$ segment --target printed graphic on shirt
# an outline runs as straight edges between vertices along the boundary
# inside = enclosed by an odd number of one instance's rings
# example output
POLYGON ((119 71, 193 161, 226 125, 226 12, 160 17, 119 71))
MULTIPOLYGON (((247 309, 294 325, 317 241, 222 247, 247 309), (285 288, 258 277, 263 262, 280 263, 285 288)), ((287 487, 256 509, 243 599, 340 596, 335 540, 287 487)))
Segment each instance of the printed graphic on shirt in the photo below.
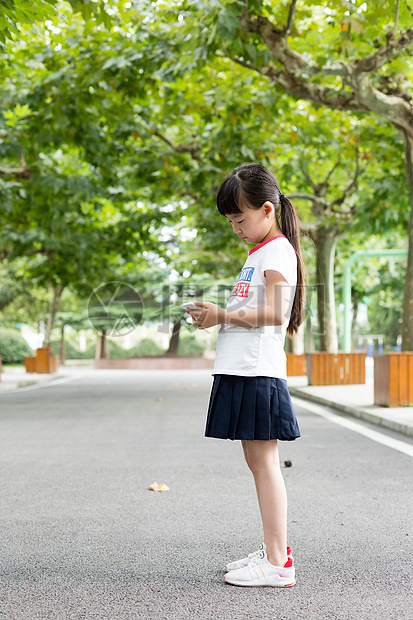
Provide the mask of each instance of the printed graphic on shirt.
POLYGON ((242 297, 246 298, 248 295, 250 284, 255 268, 256 267, 244 267, 241 272, 237 280, 237 282, 231 293, 230 297, 234 296, 238 297, 242 297))

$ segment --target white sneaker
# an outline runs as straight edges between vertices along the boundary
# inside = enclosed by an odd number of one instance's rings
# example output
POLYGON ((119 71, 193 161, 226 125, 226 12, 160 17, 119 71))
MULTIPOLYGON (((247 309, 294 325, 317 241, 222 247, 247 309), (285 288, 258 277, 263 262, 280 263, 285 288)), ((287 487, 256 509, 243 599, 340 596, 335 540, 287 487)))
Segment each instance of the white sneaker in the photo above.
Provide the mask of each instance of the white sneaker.
POLYGON ((227 573, 224 578, 227 583, 239 586, 259 586, 282 587, 289 587, 295 585, 295 569, 293 565, 293 561, 290 557, 283 567, 272 566, 269 562, 263 549, 260 557, 256 557, 250 561, 247 566, 227 573))
MULTIPOLYGON (((236 561, 230 563, 225 567, 227 572, 240 569, 248 566, 249 562, 257 558, 261 557, 262 552, 266 552, 266 548, 265 543, 262 543, 257 551, 251 553, 246 557, 240 560, 236 561)), ((293 559, 291 549, 290 547, 287 547, 287 559, 293 559)))

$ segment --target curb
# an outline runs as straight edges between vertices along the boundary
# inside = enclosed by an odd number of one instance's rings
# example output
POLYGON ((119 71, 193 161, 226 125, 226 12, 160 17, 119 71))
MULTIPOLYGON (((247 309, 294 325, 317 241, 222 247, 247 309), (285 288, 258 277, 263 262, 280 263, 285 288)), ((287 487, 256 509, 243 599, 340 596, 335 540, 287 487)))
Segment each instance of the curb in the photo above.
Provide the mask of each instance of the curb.
POLYGON ((295 396, 323 405, 327 406, 365 421, 397 432, 413 438, 413 426, 384 417, 375 414, 364 409, 338 403, 316 395, 310 394, 298 388, 293 387, 289 387, 290 396, 295 396))
POLYGON ((65 377, 63 374, 53 373, 54 374, 46 379, 40 380, 35 377, 31 378, 29 377, 26 379, 19 379, 15 381, 10 380, 4 381, 0 381, 0 393, 4 393, 18 390, 18 389, 30 386, 39 385, 45 385, 56 380, 61 379, 65 377))

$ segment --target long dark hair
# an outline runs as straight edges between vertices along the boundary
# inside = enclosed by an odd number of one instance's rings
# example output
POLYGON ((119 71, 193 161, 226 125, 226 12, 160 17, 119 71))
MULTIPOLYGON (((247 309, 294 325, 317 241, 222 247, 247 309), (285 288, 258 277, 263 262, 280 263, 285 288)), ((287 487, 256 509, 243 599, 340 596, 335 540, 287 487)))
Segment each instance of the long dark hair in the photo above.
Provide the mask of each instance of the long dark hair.
POLYGON ((295 250, 297 258, 297 285, 289 323, 286 333, 291 337, 296 333, 304 318, 305 283, 307 282, 307 276, 300 245, 300 222, 297 212, 288 198, 282 194, 278 182, 272 173, 262 165, 253 163, 245 163, 236 168, 223 182, 217 194, 217 207, 220 215, 234 215, 241 212, 242 208, 260 209, 267 200, 274 205, 276 219, 281 230, 295 250))

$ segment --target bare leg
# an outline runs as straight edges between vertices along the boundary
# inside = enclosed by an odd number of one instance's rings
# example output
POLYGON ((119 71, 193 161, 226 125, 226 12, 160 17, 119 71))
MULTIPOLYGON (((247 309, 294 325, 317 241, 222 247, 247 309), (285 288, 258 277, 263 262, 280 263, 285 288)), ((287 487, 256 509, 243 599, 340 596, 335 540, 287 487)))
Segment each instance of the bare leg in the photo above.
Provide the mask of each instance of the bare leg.
POLYGON ((254 478, 264 531, 264 540, 266 547, 268 561, 275 566, 283 566, 287 560, 287 500, 286 489, 280 467, 277 440, 263 441, 256 440, 252 441, 243 440, 242 444, 246 461, 253 474, 254 478))

